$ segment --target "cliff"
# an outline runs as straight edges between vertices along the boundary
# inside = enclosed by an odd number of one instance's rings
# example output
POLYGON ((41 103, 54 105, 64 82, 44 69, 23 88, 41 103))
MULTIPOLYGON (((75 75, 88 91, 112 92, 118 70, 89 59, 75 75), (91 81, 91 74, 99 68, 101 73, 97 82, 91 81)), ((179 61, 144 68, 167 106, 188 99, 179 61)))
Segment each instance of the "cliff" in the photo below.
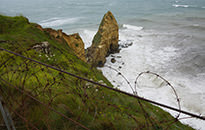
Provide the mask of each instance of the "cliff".
POLYGON ((70 35, 65 34, 67 33, 62 32, 61 28, 60 30, 56 30, 49 28, 45 28, 45 29, 40 26, 41 25, 36 25, 37 28, 42 31, 47 33, 51 36, 56 40, 61 43, 66 42, 69 46, 79 58, 85 62, 86 62, 85 52, 84 45, 84 44, 79 34, 77 33, 70 35))
POLYGON ((102 67, 106 61, 106 56, 107 56, 112 53, 118 52, 118 48, 119 32, 118 33, 119 28, 116 20, 112 13, 109 10, 104 16, 99 27, 98 31, 94 37, 91 47, 90 46, 87 50, 87 54, 88 63, 89 63, 93 66, 98 66, 102 67))
MULTIPOLYGON (((109 90, 76 78, 63 73, 6 52, 4 51, 0 51, 0 94, 3 99, 4 106, 7 106, 9 112, 14 122, 16 129, 21 130, 29 129, 54 130, 79 130, 83 129, 79 124, 83 125, 91 130, 127 130, 138 129, 142 130, 155 129, 166 129, 168 125, 170 129, 184 129, 188 130, 192 128, 182 124, 171 116, 170 114, 157 107, 145 102, 138 103, 140 102, 133 98, 109 90), (26 95, 28 94, 43 103, 40 103, 26 95)), ((37 24, 29 22, 26 18, 21 16, 9 17, 0 15, 0 47, 20 54, 25 56, 64 70, 70 73, 83 77, 111 86, 112 85, 102 74, 99 70, 93 68, 88 64, 79 59, 71 48, 63 39, 57 38, 61 31, 56 35, 51 36, 51 34, 37 28, 37 24)), ((6 129, 2 118, 0 115, 0 129, 6 129)), ((78 39, 75 34, 73 39, 78 39)))

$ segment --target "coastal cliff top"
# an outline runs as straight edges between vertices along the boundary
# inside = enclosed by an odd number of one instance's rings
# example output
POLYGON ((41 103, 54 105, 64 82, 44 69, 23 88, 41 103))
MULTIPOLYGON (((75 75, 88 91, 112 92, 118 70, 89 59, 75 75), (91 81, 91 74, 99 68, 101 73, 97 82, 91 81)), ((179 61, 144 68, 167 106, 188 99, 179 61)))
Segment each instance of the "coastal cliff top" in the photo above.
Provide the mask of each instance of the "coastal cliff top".
MULTIPOLYGON (((143 102, 139 102, 135 99, 100 87, 62 73, 58 71, 50 69, 46 67, 8 53, 4 51, 0 51, 0 73, 1 77, 0 84, 1 87, 0 92, 4 102, 8 109, 14 122, 15 127, 19 129, 33 129, 36 127, 39 129, 50 129, 54 130, 61 129, 82 129, 75 121, 90 129, 96 130, 109 129, 125 130, 136 129, 164 129, 168 127, 166 121, 175 120, 171 115, 159 108, 148 103, 143 102), (18 90, 23 90, 23 92, 28 92, 29 94, 45 104, 45 105, 40 104, 18 90), (64 117, 58 114, 51 109, 54 109, 64 115, 64 117)), ((47 33, 38 29, 38 25, 34 23, 30 23, 27 18, 22 16, 10 17, 0 15, 0 47, 39 61, 62 69, 66 71, 107 85, 112 86, 110 82, 105 78, 101 72, 79 59, 66 42, 60 42, 47 33)), ((193 129, 185 125, 183 125, 178 120, 175 124, 170 126, 169 129, 193 129)), ((2 117, 0 117, 0 122, 3 123, 2 117)))

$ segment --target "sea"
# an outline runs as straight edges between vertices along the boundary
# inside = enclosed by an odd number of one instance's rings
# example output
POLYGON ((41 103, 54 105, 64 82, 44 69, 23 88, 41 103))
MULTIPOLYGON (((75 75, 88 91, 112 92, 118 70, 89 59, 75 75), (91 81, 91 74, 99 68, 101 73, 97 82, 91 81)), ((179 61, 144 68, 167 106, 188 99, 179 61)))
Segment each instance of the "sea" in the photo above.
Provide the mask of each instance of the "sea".
MULTIPOLYGON (((101 20, 103 16, 107 11, 111 11, 114 15, 119 25, 119 36, 120 52, 107 57, 107 61, 105 67, 99 68, 115 87, 127 92, 133 93, 131 86, 136 89, 137 95, 178 108, 178 104, 174 90, 175 90, 179 98, 182 110, 188 111, 196 114, 205 116, 205 0, 0 0, 0 14, 12 16, 21 15, 26 16, 32 22, 38 23, 44 27, 48 27, 56 29, 61 29, 68 34, 79 33, 85 44, 85 48, 89 47, 92 43, 93 38, 98 29, 101 20), (114 63, 110 62, 113 57, 117 61, 114 63), (173 87, 172 89, 166 81, 168 81, 173 87), (155 74, 149 73, 140 73, 143 72, 152 72, 155 74), (117 72, 107 66, 114 68, 117 72), (123 76, 118 73, 119 71, 123 76), (129 81, 130 85, 126 82, 129 81)), ((193 118, 189 118, 189 116, 181 114, 179 118, 181 122, 190 126, 198 130, 205 130, 205 121, 193 118)), ((169 112, 175 117, 179 114, 178 113, 162 108, 169 112)))

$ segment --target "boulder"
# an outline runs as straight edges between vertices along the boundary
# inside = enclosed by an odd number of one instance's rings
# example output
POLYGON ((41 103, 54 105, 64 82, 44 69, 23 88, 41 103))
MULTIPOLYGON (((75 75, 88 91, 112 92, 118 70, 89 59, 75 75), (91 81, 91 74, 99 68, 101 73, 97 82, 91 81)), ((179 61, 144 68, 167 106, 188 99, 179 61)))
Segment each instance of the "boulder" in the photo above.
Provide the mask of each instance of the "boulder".
POLYGON ((87 60, 91 65, 96 67, 97 66, 102 67, 106 61, 106 56, 107 56, 112 53, 118 52, 119 50, 118 39, 119 41, 119 34, 118 32, 119 28, 116 20, 112 13, 109 10, 104 16, 99 27, 98 31, 94 37, 91 47, 89 47, 86 51, 87 60))
POLYGON ((114 59, 113 57, 111 60, 112 63, 115 63, 116 61, 115 57, 114 59))
POLYGON ((34 50, 47 54, 51 53, 50 52, 50 43, 49 45, 48 41, 43 41, 45 42, 37 43, 32 47, 32 49, 36 49, 34 50))

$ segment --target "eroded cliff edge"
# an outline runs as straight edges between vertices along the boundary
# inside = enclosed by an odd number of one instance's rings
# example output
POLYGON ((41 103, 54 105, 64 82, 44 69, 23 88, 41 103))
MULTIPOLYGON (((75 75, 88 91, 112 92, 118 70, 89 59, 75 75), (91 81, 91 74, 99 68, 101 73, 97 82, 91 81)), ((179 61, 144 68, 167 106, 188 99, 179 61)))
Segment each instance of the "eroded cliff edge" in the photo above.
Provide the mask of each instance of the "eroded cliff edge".
POLYGON ((67 33, 62 32, 62 30, 61 29, 57 30, 55 30, 51 28, 43 28, 39 25, 37 25, 37 28, 44 32, 48 33, 48 34, 56 40, 61 43, 66 42, 68 45, 73 51, 76 55, 78 57, 85 62, 86 62, 85 52, 83 40, 82 39, 78 33, 73 34, 69 35, 65 34, 67 33))
POLYGON ((56 30, 49 28, 43 28, 39 25, 36 27, 42 31, 47 33, 56 40, 61 43, 66 42, 68 45, 80 59, 94 67, 102 67, 106 61, 106 58, 109 54, 118 52, 119 51, 118 47, 119 47, 118 43, 119 37, 119 29, 118 24, 115 18, 112 13, 109 10, 104 16, 101 22, 98 30, 92 41, 92 46, 85 50, 83 41, 79 34, 77 33, 70 35, 68 35, 61 30, 56 30))

